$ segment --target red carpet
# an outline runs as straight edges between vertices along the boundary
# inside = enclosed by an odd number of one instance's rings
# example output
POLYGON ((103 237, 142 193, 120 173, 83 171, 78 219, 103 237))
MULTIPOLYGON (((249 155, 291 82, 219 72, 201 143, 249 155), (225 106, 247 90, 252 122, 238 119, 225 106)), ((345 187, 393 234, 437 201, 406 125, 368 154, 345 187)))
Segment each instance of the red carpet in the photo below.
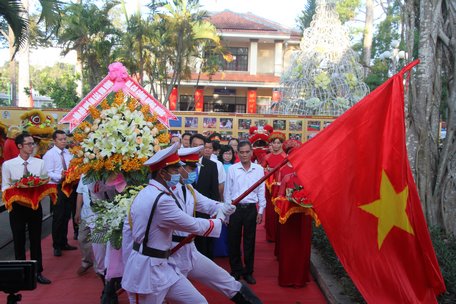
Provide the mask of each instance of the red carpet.
MULTIPOLYGON (((49 285, 42 285, 38 284, 36 289, 32 291, 22 291, 22 303, 27 304, 64 304, 94 304, 99 303, 102 286, 101 282, 95 275, 92 269, 83 276, 77 276, 76 272, 80 264, 80 251, 63 251, 62 257, 53 257, 52 238, 49 236, 42 241, 44 274, 53 283, 49 285)), ((257 281, 257 285, 250 285, 265 304, 310 304, 327 303, 316 282, 312 280, 305 288, 284 288, 277 285, 278 266, 273 254, 274 244, 265 242, 265 232, 262 224, 257 228, 257 238, 254 276, 257 281)), ((195 286, 203 293, 209 303, 222 304, 233 303, 216 292, 200 284, 195 282, 195 286)), ((229 270, 228 258, 217 258, 216 263, 229 270)), ((129 304, 125 293, 119 297, 119 304, 129 304)), ((1 294, 0 303, 6 303, 6 294, 1 294)), ((75 245, 77 241, 71 241, 70 245, 75 245)), ((73 235, 71 230, 68 235, 73 235)))

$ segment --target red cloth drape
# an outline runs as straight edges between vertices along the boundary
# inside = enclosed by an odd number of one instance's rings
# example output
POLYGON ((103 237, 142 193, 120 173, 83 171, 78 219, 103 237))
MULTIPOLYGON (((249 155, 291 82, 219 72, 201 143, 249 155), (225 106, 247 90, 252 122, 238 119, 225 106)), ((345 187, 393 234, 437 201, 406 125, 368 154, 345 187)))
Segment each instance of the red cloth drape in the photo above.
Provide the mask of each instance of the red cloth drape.
POLYGON ((39 203, 45 196, 50 196, 52 202, 55 203, 57 196, 57 189, 55 184, 46 184, 37 187, 25 188, 16 188, 14 187, 6 189, 2 194, 2 199, 5 204, 5 207, 10 211, 12 208, 12 203, 16 202, 20 204, 31 208, 35 210, 39 207, 39 203))

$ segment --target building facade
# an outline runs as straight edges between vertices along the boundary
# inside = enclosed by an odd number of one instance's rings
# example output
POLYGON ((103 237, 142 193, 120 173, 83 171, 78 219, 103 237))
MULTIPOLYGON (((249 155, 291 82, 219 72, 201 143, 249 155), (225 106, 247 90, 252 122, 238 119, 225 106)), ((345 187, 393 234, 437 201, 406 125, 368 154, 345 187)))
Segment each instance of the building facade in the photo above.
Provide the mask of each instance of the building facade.
POLYGON ((210 77, 204 74, 192 73, 191 79, 181 81, 179 88, 173 90, 170 100, 170 109, 180 111, 213 112, 246 113, 264 113, 271 103, 280 99, 278 90, 281 74, 288 67, 292 53, 298 49, 302 34, 286 28, 274 22, 255 15, 251 13, 237 13, 226 10, 221 12, 211 14, 210 20, 215 26, 221 38, 222 43, 226 50, 231 53, 233 60, 229 62, 225 62, 223 68, 218 72, 210 77))

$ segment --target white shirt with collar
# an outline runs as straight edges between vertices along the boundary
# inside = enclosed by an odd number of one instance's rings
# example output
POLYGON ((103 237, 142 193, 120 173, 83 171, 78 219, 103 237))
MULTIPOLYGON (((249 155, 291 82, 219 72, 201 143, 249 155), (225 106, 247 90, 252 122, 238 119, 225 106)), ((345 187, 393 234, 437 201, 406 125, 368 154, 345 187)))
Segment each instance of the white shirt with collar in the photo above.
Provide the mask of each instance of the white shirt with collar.
MULTIPOLYGON (((55 146, 48 150, 43 157, 48 174, 49 177, 51 178, 50 183, 54 184, 58 184, 62 182, 62 172, 64 169, 62 164, 61 155, 62 150, 55 146)), ((67 149, 63 149, 63 154, 65 162, 67 169, 69 168, 69 163, 73 157, 71 153, 67 149)))
POLYGON ((15 158, 11 159, 7 161, 2 164, 2 192, 6 189, 11 187, 14 183, 16 181, 23 177, 24 173, 24 162, 26 161, 28 162, 27 167, 28 172, 34 175, 41 177, 46 177, 47 173, 44 162, 43 160, 34 157, 30 157, 25 161, 20 155, 15 158))
MULTIPOLYGON (((250 187, 264 176, 264 169, 259 165, 251 162, 249 170, 245 170, 241 162, 238 162, 229 167, 225 184, 224 195, 225 201, 231 202, 238 197, 250 187)), ((242 204, 254 204, 258 203, 259 205, 258 213, 262 215, 266 206, 265 191, 265 183, 263 182, 240 202, 242 204)))

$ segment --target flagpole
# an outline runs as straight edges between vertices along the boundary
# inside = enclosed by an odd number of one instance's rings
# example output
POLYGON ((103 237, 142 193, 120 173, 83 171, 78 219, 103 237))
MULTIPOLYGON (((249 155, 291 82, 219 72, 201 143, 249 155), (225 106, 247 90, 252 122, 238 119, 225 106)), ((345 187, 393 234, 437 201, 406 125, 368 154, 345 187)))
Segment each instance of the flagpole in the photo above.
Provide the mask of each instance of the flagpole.
MULTIPOLYGON (((251 186, 238 197, 230 203, 233 205, 236 205, 243 199, 248 195, 262 183, 278 170, 286 164, 288 163, 288 159, 287 157, 283 159, 283 161, 266 174, 260 179, 251 186)), ((171 255, 174 253, 186 244, 191 242, 196 236, 197 235, 191 234, 190 234, 177 245, 173 248, 171 250, 171 255)))

